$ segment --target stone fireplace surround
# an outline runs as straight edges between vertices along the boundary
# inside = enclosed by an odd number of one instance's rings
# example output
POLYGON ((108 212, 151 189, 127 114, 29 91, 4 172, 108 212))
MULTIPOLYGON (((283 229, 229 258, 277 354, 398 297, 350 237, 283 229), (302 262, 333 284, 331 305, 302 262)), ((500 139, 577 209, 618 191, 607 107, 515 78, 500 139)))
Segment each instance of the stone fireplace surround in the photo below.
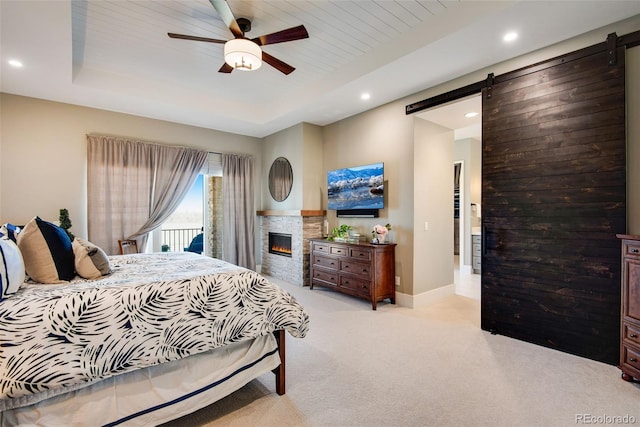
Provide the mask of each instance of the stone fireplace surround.
POLYGON ((310 244, 308 239, 322 237, 322 229, 325 211, 319 210, 293 210, 281 211, 269 210, 267 211, 258 211, 257 215, 261 217, 260 225, 262 260, 261 273, 301 286, 308 285, 310 272, 309 257, 310 244), (268 232, 291 234, 291 241, 292 257, 286 257, 269 253, 268 232))

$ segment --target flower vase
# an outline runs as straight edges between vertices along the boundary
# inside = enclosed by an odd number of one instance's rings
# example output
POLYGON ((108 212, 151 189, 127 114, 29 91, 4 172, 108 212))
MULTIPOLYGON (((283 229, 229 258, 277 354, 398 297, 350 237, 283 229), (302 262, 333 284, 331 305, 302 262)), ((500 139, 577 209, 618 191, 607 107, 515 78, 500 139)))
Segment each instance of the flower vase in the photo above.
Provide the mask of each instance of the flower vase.
POLYGON ((385 240, 385 235, 381 234, 377 234, 376 237, 379 244, 383 244, 385 240))

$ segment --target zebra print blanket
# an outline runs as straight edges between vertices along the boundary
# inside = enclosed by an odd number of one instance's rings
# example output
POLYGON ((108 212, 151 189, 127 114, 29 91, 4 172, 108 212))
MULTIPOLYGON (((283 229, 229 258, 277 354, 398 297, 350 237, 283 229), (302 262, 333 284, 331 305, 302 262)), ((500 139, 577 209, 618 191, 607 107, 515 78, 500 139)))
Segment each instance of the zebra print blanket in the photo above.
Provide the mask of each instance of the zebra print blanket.
POLYGON ((15 295, 0 302, 0 411, 16 404, 9 402, 32 394, 67 387, 73 387, 133 370, 177 359, 235 342, 252 339, 283 328, 295 337, 304 337, 308 329, 308 315, 293 297, 255 272, 218 260, 190 253, 163 253, 116 256, 110 257, 114 273, 95 282, 77 278, 68 284, 48 285, 25 283, 15 295))

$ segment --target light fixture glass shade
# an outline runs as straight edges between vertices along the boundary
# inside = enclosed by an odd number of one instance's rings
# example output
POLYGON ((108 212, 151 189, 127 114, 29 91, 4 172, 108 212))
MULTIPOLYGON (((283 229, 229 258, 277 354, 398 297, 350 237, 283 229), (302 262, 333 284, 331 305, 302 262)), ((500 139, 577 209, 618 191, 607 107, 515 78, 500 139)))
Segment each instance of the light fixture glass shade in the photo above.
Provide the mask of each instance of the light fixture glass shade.
POLYGON ((247 39, 233 39, 226 42, 224 48, 224 55, 226 63, 235 69, 248 71, 257 69, 261 66, 262 60, 262 52, 260 47, 255 43, 247 39))

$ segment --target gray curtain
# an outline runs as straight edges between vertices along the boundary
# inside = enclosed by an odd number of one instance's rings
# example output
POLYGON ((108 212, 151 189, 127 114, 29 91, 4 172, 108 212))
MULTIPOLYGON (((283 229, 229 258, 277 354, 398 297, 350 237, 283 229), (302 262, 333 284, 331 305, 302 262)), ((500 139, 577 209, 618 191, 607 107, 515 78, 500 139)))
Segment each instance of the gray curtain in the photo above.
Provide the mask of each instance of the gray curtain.
POLYGON ((222 160, 223 212, 223 260, 255 271, 255 228, 254 187, 254 157, 229 154, 222 154, 222 160))
POLYGON ((149 232, 161 225, 177 207, 195 181, 208 156, 208 151, 189 148, 150 143, 111 136, 87 135, 88 147, 88 225, 89 239, 110 254, 118 253, 118 239, 137 239, 139 251, 145 247, 149 232))

